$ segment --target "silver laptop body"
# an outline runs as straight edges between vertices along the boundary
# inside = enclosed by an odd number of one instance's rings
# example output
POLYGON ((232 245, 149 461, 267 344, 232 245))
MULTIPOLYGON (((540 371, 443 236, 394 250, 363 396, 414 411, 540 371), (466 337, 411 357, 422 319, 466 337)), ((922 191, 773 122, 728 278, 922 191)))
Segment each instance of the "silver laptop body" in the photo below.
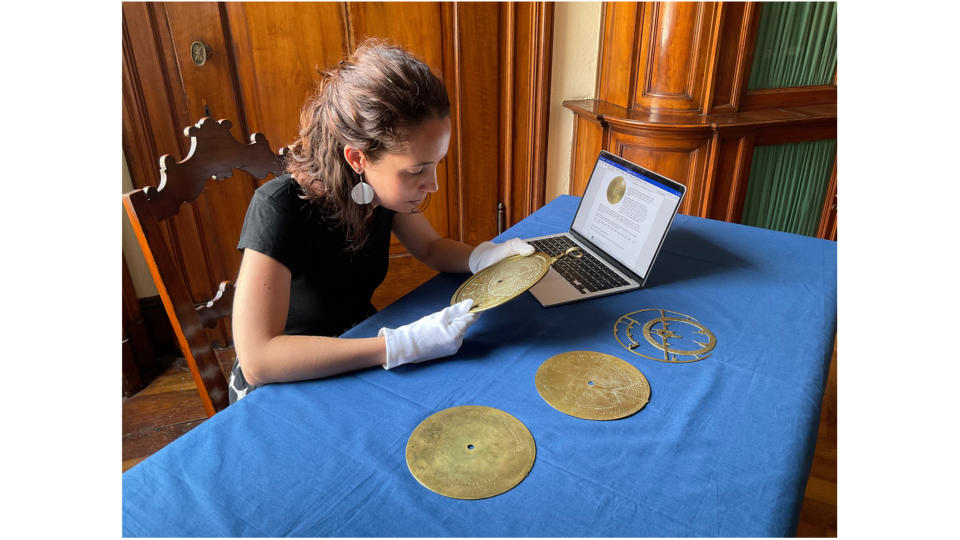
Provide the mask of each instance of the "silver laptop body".
POLYGON ((556 262, 540 282, 530 289, 531 294, 545 307, 638 289, 646 282, 685 193, 685 186, 605 151, 601 151, 568 232, 527 239, 537 249, 554 256, 570 245, 578 245, 584 252, 584 258, 565 257, 556 262))

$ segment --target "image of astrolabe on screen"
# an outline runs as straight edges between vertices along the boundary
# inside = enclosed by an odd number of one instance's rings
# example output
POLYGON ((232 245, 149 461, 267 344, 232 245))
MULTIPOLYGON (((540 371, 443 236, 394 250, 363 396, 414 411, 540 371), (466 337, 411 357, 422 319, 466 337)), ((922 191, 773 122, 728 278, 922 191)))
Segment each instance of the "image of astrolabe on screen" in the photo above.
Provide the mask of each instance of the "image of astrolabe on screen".
POLYGON ((614 325, 614 335, 619 344, 625 349, 644 358, 671 363, 687 363, 708 359, 717 344, 716 336, 701 322, 690 315, 659 308, 648 308, 628 313, 618 318, 614 325))

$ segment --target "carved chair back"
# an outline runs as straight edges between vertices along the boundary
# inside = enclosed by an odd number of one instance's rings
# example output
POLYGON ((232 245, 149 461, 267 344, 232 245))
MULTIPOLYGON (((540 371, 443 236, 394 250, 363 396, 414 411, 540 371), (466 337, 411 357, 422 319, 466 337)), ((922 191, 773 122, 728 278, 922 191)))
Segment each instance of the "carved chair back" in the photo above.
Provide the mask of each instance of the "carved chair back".
POLYGON ((282 174, 285 149, 274 155, 262 133, 253 133, 249 144, 241 144, 229 134, 231 123, 227 120, 214 121, 203 117, 196 125, 185 128, 184 135, 190 138, 191 146, 186 158, 177 163, 169 154, 160 157, 160 181, 158 187, 151 186, 123 194, 123 203, 151 273, 180 348, 191 371, 207 414, 211 416, 228 405, 227 379, 232 357, 221 363, 206 330, 217 326, 220 319, 228 322, 232 312, 234 285, 229 281, 221 282, 215 296, 210 299, 193 299, 180 266, 175 261, 160 224, 173 217, 201 194, 211 179, 220 181, 233 176, 234 170, 241 169, 260 180, 282 174))

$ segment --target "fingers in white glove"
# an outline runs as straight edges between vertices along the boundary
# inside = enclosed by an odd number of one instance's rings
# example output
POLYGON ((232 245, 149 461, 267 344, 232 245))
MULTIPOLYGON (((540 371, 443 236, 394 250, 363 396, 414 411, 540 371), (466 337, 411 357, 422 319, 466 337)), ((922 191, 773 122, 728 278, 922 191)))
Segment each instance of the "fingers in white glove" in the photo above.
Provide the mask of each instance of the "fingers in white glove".
POLYGON ((400 365, 434 359, 451 355, 457 352, 462 344, 464 335, 468 329, 478 318, 478 314, 468 312, 473 304, 473 299, 468 299, 424 317, 415 322, 395 329, 381 328, 378 335, 386 338, 386 362, 383 367, 388 370, 400 365))
POLYGON ((522 255, 526 256, 532 254, 535 250, 531 245, 519 238, 513 238, 499 244, 488 241, 479 244, 471 253, 469 260, 469 266, 472 272, 476 273, 485 268, 507 257, 514 255, 522 255))

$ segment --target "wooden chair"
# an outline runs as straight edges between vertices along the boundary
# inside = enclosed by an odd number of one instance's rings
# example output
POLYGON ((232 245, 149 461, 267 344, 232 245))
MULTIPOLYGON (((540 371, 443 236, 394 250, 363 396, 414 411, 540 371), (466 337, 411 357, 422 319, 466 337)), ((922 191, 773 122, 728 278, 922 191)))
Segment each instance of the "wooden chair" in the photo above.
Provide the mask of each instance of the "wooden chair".
POLYGON ((253 133, 249 144, 241 144, 229 134, 231 123, 227 120, 214 121, 203 117, 196 125, 186 127, 183 134, 191 139, 191 147, 186 158, 176 164, 170 154, 160 157, 160 181, 157 188, 151 186, 123 194, 123 203, 141 247, 181 350, 191 371, 207 414, 212 415, 229 405, 227 383, 233 360, 232 346, 226 354, 217 354, 205 328, 215 328, 222 318, 228 323, 232 312, 233 284, 229 281, 221 282, 215 298, 199 301, 192 297, 180 268, 175 262, 160 223, 173 217, 201 194, 210 179, 221 180, 231 177, 235 169, 241 169, 261 180, 271 174, 277 176, 283 173, 283 159, 286 149, 274 155, 262 133, 253 133))

